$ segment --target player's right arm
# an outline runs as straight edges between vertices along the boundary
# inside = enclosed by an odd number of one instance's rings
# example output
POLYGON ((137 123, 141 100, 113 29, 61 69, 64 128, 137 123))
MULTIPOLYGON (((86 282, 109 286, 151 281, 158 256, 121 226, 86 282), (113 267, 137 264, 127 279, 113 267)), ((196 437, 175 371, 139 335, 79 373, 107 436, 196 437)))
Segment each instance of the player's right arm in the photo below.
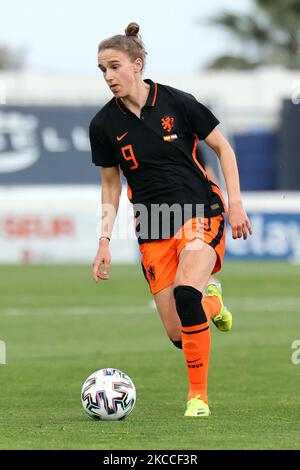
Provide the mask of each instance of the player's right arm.
POLYGON ((102 223, 98 249, 93 264, 93 280, 97 283, 101 280, 108 280, 109 276, 109 267, 111 260, 109 245, 109 239, 100 237, 107 237, 111 238, 114 222, 117 214, 122 188, 119 165, 112 167, 102 167, 100 171, 102 180, 101 207, 102 219, 102 223))

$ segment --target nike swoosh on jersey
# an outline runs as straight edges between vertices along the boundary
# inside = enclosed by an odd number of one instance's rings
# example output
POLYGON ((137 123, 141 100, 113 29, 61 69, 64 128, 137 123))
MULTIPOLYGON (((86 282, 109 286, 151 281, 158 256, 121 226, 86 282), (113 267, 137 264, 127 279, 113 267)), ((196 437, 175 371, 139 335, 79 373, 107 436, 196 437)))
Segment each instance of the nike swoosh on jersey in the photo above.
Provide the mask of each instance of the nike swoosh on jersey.
POLYGON ((128 131, 123 134, 123 135, 115 137, 117 138, 117 141, 121 141, 128 133, 128 131))

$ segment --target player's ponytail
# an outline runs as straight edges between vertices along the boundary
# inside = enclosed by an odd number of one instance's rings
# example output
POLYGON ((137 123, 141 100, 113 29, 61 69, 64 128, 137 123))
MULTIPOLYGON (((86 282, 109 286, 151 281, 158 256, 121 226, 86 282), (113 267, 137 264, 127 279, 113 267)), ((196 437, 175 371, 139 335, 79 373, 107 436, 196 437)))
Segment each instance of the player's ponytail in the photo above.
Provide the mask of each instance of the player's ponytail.
POLYGON ((98 54, 105 49, 114 49, 119 50, 126 53, 130 58, 133 61, 138 58, 142 58, 143 65, 142 70, 144 69, 146 58, 147 53, 141 37, 139 33, 140 28, 138 24, 134 22, 128 24, 125 30, 125 35, 116 35, 102 41, 100 43, 98 47, 98 54))

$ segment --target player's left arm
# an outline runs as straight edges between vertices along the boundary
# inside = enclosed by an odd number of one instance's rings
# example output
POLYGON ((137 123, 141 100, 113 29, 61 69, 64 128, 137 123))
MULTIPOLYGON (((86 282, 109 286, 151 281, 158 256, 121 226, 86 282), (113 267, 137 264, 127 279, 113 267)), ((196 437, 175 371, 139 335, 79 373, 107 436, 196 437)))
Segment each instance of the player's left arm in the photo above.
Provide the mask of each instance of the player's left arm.
POLYGON ((232 236, 234 239, 243 237, 246 240, 248 233, 252 235, 252 229, 251 224, 243 206, 240 190, 239 175, 235 154, 230 144, 220 131, 219 129, 215 128, 204 140, 219 158, 226 185, 228 197, 228 220, 232 230, 232 236))

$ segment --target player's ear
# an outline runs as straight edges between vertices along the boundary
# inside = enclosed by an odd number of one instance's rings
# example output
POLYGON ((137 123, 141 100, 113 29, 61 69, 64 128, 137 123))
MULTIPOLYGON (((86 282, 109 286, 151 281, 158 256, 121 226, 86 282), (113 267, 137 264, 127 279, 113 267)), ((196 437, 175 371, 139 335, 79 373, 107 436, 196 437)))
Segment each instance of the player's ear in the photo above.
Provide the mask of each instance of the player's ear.
POLYGON ((138 73, 142 71, 143 66, 143 62, 141 58, 137 58, 136 60, 135 58, 134 65, 134 69, 135 73, 138 73))

